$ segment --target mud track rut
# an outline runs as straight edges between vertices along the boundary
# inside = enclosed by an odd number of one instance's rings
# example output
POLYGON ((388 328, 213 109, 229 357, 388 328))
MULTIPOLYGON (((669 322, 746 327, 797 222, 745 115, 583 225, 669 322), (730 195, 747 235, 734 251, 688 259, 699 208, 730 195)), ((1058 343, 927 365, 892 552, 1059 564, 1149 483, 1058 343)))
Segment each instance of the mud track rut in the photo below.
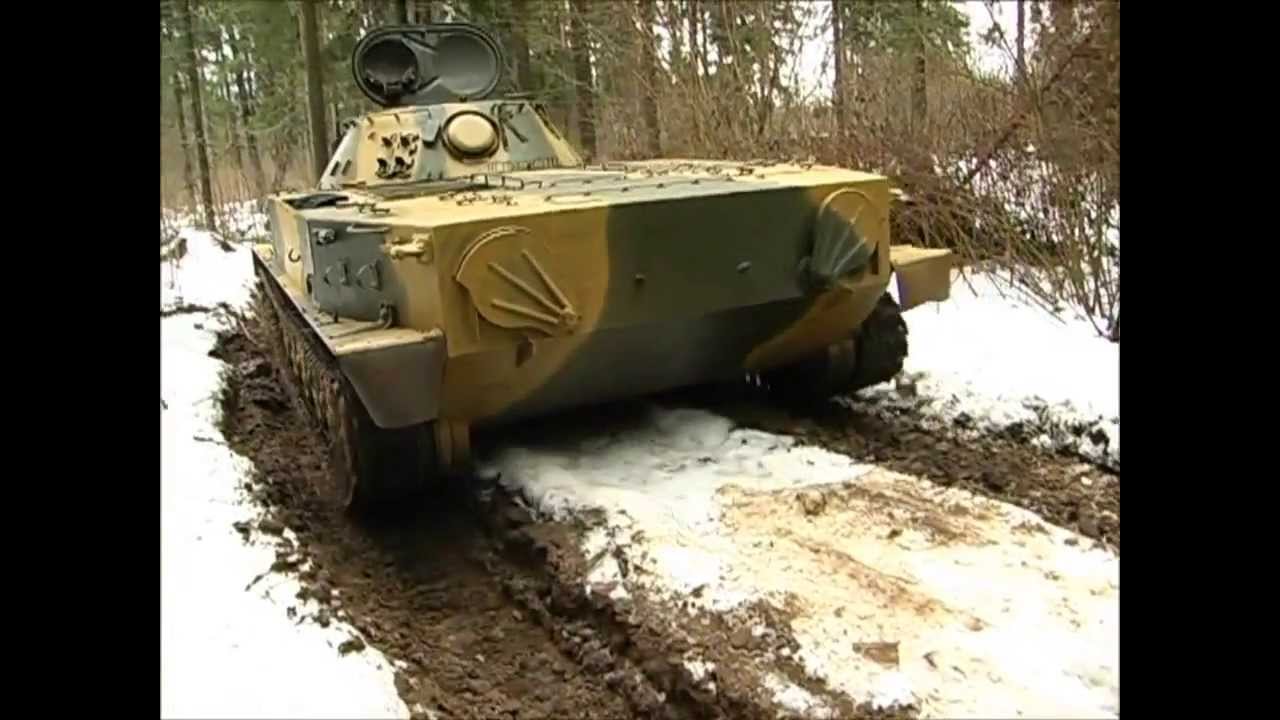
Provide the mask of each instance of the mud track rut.
MULTIPOLYGON (((249 335, 224 333, 212 353, 230 366, 224 391, 224 432, 231 447, 255 463, 250 492, 267 513, 261 525, 292 528, 298 545, 281 538, 277 566, 286 570, 305 558, 300 598, 314 600, 324 609, 298 621, 325 624, 339 616, 364 636, 334 651, 352 651, 370 643, 397 665, 396 688, 414 716, 451 719, 672 718, 772 718, 781 716, 763 692, 735 686, 731 668, 722 668, 718 694, 701 693, 679 661, 690 639, 674 634, 658 608, 639 608, 582 592, 586 563, 578 547, 579 527, 533 521, 498 488, 474 481, 466 487, 452 486, 414 504, 415 510, 377 526, 357 526, 329 507, 315 491, 330 479, 327 444, 284 388, 264 350, 248 338, 264 336, 253 317, 243 320, 249 335)), ((720 394, 703 400, 741 422, 769 430, 791 432, 807 440, 948 483, 956 482, 1043 513, 1050 519, 1119 546, 1118 479, 1093 468, 1096 485, 1081 485, 1079 463, 1001 441, 979 446, 886 425, 869 415, 831 409, 794 411, 763 409, 720 394)), ((839 717, 886 716, 844 704, 839 717)))

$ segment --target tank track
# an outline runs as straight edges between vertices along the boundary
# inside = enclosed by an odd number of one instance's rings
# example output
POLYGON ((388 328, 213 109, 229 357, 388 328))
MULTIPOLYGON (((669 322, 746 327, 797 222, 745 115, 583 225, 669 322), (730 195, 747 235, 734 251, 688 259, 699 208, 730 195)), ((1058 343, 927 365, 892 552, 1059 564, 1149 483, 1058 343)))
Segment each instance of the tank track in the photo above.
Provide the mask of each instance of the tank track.
POLYGON ((899 306, 890 294, 885 293, 858 329, 846 340, 828 347, 823 352, 790 365, 771 371, 763 376, 761 384, 780 399, 804 402, 818 402, 836 395, 855 393, 868 387, 892 380, 901 371, 908 351, 907 328, 899 306))
POLYGON ((856 359, 854 371, 845 391, 851 393, 891 380, 902 371, 908 352, 908 329, 899 305, 890 294, 885 293, 878 301, 872 312, 855 333, 856 359))
POLYGON ((380 509, 421 488, 435 464, 435 443, 430 426, 424 425, 395 430, 380 429, 371 421, 360 399, 341 372, 336 361, 268 271, 255 259, 255 273, 261 287, 256 299, 256 308, 272 345, 269 351, 289 394, 321 432, 330 449, 329 476, 318 490, 324 500, 347 512, 361 514, 380 509))

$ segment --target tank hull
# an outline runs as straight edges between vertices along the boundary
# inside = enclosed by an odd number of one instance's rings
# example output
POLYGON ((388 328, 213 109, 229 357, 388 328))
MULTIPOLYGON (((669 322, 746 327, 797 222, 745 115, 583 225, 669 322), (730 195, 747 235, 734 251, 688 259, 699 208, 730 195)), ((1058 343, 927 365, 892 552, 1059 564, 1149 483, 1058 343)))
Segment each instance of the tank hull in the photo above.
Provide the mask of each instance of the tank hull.
POLYGON ((498 425, 580 405, 767 372, 820 352, 854 333, 887 289, 892 271, 888 231, 889 189, 886 179, 866 173, 785 165, 753 168, 750 178, 718 162, 636 163, 622 172, 544 171, 511 174, 501 187, 475 186, 459 191, 392 198, 349 192, 339 201, 308 209, 295 195, 272 199, 272 245, 258 248, 259 261, 328 346, 380 427, 393 428, 445 418, 470 425, 498 425), (840 272, 840 257, 859 255, 857 266, 840 272), (848 237, 823 229, 834 223, 857 231, 848 237))

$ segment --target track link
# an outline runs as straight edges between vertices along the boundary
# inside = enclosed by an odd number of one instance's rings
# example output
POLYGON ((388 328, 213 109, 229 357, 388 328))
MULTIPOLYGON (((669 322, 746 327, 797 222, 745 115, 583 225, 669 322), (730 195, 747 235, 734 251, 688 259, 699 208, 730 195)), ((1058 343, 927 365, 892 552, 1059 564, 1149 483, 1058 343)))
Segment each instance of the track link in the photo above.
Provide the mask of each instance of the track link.
POLYGON ((361 514, 385 507, 422 488, 429 474, 435 470, 435 442, 430 424, 388 431, 376 427, 334 358, 261 262, 254 258, 255 272, 261 287, 255 303, 271 343, 270 353, 289 394, 319 429, 330 449, 330 473, 319 494, 328 502, 345 511, 361 514))

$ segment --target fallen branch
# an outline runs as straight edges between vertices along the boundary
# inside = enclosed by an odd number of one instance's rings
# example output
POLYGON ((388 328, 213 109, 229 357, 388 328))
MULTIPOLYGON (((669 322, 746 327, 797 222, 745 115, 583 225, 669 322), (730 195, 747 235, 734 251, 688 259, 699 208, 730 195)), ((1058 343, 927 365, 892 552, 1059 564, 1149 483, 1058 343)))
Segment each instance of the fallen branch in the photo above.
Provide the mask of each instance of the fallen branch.
POLYGON ((170 308, 161 308, 160 313, 161 318, 169 317, 175 315, 181 314, 204 313, 212 313, 214 308, 197 304, 180 303, 170 308))

